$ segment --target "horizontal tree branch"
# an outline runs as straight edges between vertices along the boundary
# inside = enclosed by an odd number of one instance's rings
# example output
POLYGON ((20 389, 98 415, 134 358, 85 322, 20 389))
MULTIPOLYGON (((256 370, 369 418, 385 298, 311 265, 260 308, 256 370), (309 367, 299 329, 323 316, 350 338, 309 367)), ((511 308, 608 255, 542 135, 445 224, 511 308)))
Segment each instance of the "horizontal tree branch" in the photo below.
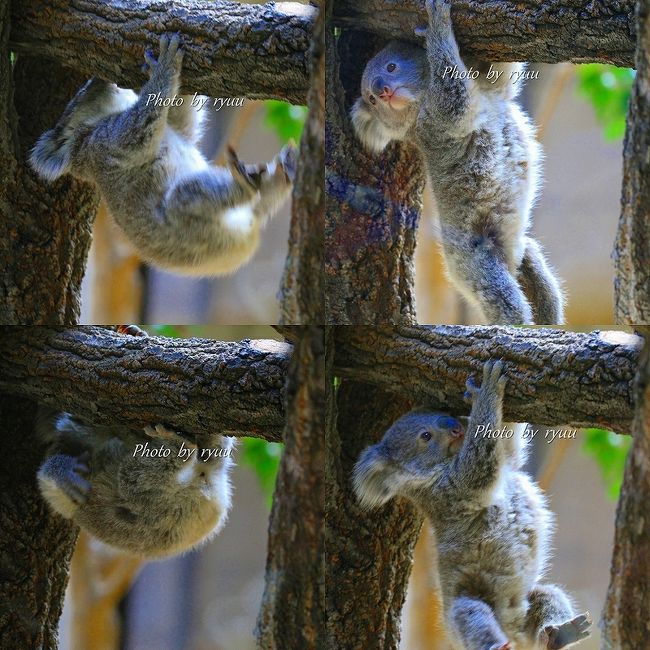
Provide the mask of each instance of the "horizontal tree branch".
POLYGON ((313 7, 294 2, 267 3, 258 5, 212 0, 170 0, 166 2, 151 0, 78 0, 73 3, 63 0, 27 0, 12 3, 10 46, 18 53, 49 58, 92 76, 97 76, 129 88, 139 88, 147 78, 142 69, 144 48, 151 47, 157 53, 159 35, 166 32, 180 32, 185 52, 182 80, 183 90, 216 97, 246 97, 252 99, 276 98, 299 104, 305 103, 309 83, 308 52, 316 11, 313 7))
POLYGON ((175 339, 160 337, 132 337, 96 327, 81 327, 62 330, 47 327, 0 327, 0 390, 68 411, 99 424, 123 423, 141 427, 147 424, 162 423, 187 433, 195 434, 219 432, 228 435, 257 437, 272 441, 281 441, 284 425, 284 386, 292 346, 272 340, 243 341, 237 344, 203 339, 175 339))
MULTIPOLYGON (((630 67, 634 65, 635 37, 634 0, 543 0, 539 2, 518 2, 514 0, 453 0, 452 13, 455 32, 462 51, 488 61, 525 61, 554 63, 563 61, 580 62, 601 62, 630 67)), ((334 9, 334 21, 340 26, 372 32, 390 38, 415 41, 414 26, 425 25, 427 20, 423 0, 398 0, 390 2, 383 0, 337 0, 334 9)))
POLYGON ((528 422, 546 426, 599 427, 622 433, 630 433, 633 415, 632 386, 638 362, 641 338, 622 332, 594 332, 586 334, 547 329, 523 328, 442 326, 430 327, 400 326, 395 328, 339 327, 336 331, 335 373, 339 376, 375 384, 390 391, 453 414, 467 414, 468 407, 463 400, 466 378, 473 373, 480 382, 482 365, 486 360, 502 358, 505 362, 508 380, 504 405, 505 421, 528 422))

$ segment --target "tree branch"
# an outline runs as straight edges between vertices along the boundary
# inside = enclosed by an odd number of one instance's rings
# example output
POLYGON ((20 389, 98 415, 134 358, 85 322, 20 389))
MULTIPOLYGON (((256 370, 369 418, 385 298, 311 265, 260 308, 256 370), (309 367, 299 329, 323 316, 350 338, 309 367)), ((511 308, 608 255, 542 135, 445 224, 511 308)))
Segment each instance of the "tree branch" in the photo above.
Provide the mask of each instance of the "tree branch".
MULTIPOLYGON (((488 61, 583 62, 595 61, 633 67, 635 43, 634 0, 597 0, 591 3, 580 0, 550 0, 522 3, 515 0, 492 0, 488 2, 473 0, 454 0, 452 13, 456 35, 462 51, 488 61)), ((384 37, 416 41, 413 31, 415 25, 426 25, 426 15, 422 0, 404 0, 389 3, 384 0, 337 0, 334 11, 334 20, 337 25, 376 33, 384 37)))
POLYGON ((542 425, 579 427, 596 426, 622 433, 630 433, 633 415, 632 385, 639 358, 640 338, 620 332, 595 332, 584 334, 547 329, 532 329, 447 326, 427 327, 401 327, 393 328, 336 328, 335 371, 339 376, 372 383, 390 391, 456 414, 467 414, 468 408, 463 399, 466 378, 472 373, 479 378, 482 365, 487 359, 502 358, 506 363, 506 371, 510 380, 506 387, 504 414, 507 421, 532 422, 542 425))
POLYGON ((188 433, 209 433, 217 431, 226 435, 257 437, 273 441, 281 440, 284 423, 284 385, 292 346, 272 340, 246 341, 230 343, 201 339, 177 339, 124 336, 102 328, 82 327, 64 330, 36 327, 2 327, 0 331, 0 390, 66 410, 91 421, 103 424, 125 423, 140 427, 158 421, 188 433))
POLYGON ((183 37, 185 53, 182 81, 184 90, 218 97, 247 97, 253 99, 275 98, 304 104, 308 86, 308 52, 316 9, 294 2, 269 3, 257 5, 205 0, 172 0, 163 3, 152 0, 82 0, 72 3, 62 0, 30 0, 12 4, 10 43, 14 51, 52 59, 92 76, 98 76, 130 88, 139 88, 147 78, 142 70, 143 52, 146 46, 156 48, 162 32, 179 31, 183 37))

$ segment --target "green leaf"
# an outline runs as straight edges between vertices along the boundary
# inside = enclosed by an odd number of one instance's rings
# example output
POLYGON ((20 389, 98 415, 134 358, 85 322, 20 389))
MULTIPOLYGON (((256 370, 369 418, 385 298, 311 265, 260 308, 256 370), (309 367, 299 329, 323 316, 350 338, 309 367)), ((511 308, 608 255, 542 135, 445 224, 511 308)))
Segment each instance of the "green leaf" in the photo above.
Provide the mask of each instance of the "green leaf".
POLYGON ((266 100, 265 105, 266 109, 265 126, 274 131, 283 144, 292 138, 297 144, 300 140, 308 109, 304 106, 298 106, 275 100, 266 100))
POLYGON ((270 508, 279 464, 283 449, 283 444, 270 442, 255 438, 243 438, 243 444, 240 448, 240 452, 238 457, 241 464, 250 466, 256 474, 261 487, 266 497, 268 507, 270 508))
POLYGON ((595 64, 584 64, 576 66, 579 94, 591 103, 597 119, 602 126, 605 139, 610 140, 620 139, 624 136, 626 115, 632 86, 635 76, 635 70, 628 68, 618 68, 613 65, 595 64))
POLYGON ((585 430, 585 436, 583 448, 586 454, 592 456, 599 466, 608 496, 613 500, 617 499, 620 492, 626 459, 632 442, 631 436, 622 436, 606 430, 592 428, 585 430))

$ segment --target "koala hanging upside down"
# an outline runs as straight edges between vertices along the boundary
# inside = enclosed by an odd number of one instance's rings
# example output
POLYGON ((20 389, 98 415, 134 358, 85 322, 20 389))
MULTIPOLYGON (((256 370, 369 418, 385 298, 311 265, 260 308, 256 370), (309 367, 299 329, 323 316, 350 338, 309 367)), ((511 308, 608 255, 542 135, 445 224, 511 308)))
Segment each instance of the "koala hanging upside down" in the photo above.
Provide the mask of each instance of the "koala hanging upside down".
POLYGON ((473 61, 473 68, 481 74, 471 79, 455 40, 450 14, 451 4, 448 0, 426 0, 429 22, 426 32, 426 50, 408 43, 392 41, 368 62, 362 75, 361 96, 352 107, 351 116, 356 134, 368 150, 379 153, 392 141, 408 141, 417 145, 423 155, 439 210, 442 246, 450 278, 463 296, 481 310, 488 324, 561 324, 563 320, 563 296, 558 282, 546 262, 538 243, 527 234, 539 176, 539 150, 527 118, 513 100, 523 68, 522 64, 493 64, 493 84, 486 77, 489 65, 473 61))
POLYGON ((413 501, 431 521, 438 549, 438 570, 449 639, 454 650, 555 650, 569 646, 587 637, 591 621, 588 613, 576 615, 569 598, 559 586, 540 583, 548 554, 552 519, 539 489, 521 469, 523 461, 522 440, 493 435, 483 436, 480 431, 502 429, 502 404, 506 380, 501 362, 485 363, 481 388, 468 379, 467 388, 472 400, 472 410, 466 428, 459 419, 425 409, 418 409, 404 415, 389 428, 380 442, 364 450, 354 469, 354 487, 362 507, 377 508, 397 495, 413 501))
POLYGON ((37 475, 41 495, 55 512, 71 520, 105 543, 128 553, 149 558, 163 557, 188 550, 206 541, 223 527, 231 504, 231 492, 228 475, 232 462, 230 455, 235 442, 233 438, 215 435, 203 440, 200 447, 161 425, 145 428, 144 434, 118 427, 89 426, 69 414, 42 408, 39 414, 37 429, 39 436, 50 445, 48 454, 37 475), (182 446, 185 454, 178 454, 182 446))
POLYGON ((160 53, 158 61, 149 50, 144 55, 151 77, 138 94, 99 79, 90 79, 68 105, 59 123, 39 139, 31 154, 30 163, 38 174, 51 181, 66 173, 96 183, 113 217, 143 258, 160 267, 187 275, 221 275, 235 270, 250 259, 258 247, 261 228, 289 195, 295 173, 296 153, 294 146, 286 146, 273 161, 264 165, 243 165, 230 149, 228 168, 212 166, 196 148, 201 134, 202 113, 191 105, 191 96, 182 96, 182 104, 170 106, 151 98, 170 99, 179 93, 183 53, 178 34, 160 37, 160 53))

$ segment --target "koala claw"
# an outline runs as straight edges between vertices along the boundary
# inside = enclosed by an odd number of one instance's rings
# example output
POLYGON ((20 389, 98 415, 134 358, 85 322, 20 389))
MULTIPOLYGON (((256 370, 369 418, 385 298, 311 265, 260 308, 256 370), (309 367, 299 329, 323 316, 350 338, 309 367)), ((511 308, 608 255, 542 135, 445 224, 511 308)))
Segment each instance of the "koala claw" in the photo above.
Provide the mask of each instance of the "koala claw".
POLYGON ((77 457, 66 457, 66 465, 63 478, 59 478, 57 482, 58 486, 73 503, 80 505, 86 502, 92 485, 85 478, 89 473, 90 470, 88 464, 89 454, 85 453, 77 457))
POLYGON ((559 650, 559 649, 588 637, 591 634, 589 629, 592 623, 592 619, 589 612, 585 612, 559 625, 547 626, 542 633, 542 640, 547 650, 559 650))
POLYGON ((288 178, 293 182, 295 178, 298 151, 292 139, 289 143, 282 148, 279 154, 279 161, 288 178))

